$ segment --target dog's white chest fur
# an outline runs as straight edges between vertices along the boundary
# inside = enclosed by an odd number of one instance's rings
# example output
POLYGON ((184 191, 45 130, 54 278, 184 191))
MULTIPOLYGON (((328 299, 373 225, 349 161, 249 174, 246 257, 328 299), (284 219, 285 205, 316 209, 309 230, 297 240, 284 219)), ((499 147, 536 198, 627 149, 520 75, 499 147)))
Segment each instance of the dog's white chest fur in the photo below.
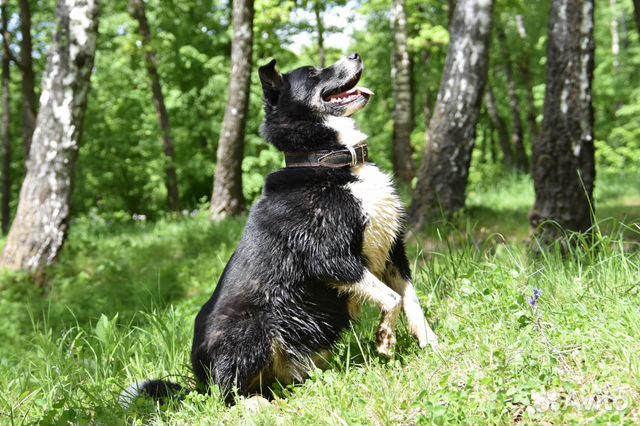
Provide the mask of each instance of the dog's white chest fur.
MULTIPOLYGON (((361 204, 362 212, 366 219, 363 246, 363 253, 367 258, 371 272, 378 276, 383 274, 394 243, 400 231, 403 212, 403 206, 396 192, 390 177, 373 164, 365 164, 353 168, 352 173, 359 179, 355 182, 351 183, 346 186, 361 204)), ((366 140, 367 136, 357 129, 354 121, 347 117, 336 117, 330 116, 325 121, 326 125, 334 129, 338 135, 338 141, 345 146, 353 146, 366 140)))
POLYGON ((363 252, 369 263, 369 268, 374 274, 379 276, 384 273, 392 247, 400 231, 403 211, 402 203, 395 191, 391 178, 371 163, 352 168, 352 173, 359 179, 355 182, 351 183, 346 186, 361 204, 362 212, 366 219, 363 244, 363 252))

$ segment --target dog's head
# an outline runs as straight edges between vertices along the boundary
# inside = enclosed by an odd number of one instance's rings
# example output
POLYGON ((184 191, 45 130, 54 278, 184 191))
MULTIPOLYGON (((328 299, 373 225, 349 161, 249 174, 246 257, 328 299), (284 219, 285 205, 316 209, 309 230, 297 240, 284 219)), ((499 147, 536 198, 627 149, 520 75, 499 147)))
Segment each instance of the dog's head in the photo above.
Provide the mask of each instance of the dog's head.
POLYGON ((276 69, 274 60, 259 68, 259 74, 264 94, 266 116, 263 128, 263 134, 267 140, 282 150, 291 150, 291 147, 284 146, 283 139, 295 139, 296 148, 300 150, 308 150, 323 146, 336 145, 338 137, 330 127, 324 131, 321 127, 327 127, 326 122, 336 117, 348 117, 365 107, 373 93, 369 89, 356 86, 364 69, 362 58, 356 53, 324 69, 315 68, 310 66, 302 67, 281 75, 276 69), (309 140, 312 136, 314 141, 309 140))
POLYGON ((282 75, 275 69, 276 59, 259 68, 259 74, 264 93, 266 108, 277 109, 281 114, 289 115, 293 118, 315 118, 319 116, 349 116, 365 107, 369 99, 373 94, 370 90, 362 87, 356 87, 365 68, 359 55, 356 53, 324 69, 320 69, 309 66, 302 67, 282 75))

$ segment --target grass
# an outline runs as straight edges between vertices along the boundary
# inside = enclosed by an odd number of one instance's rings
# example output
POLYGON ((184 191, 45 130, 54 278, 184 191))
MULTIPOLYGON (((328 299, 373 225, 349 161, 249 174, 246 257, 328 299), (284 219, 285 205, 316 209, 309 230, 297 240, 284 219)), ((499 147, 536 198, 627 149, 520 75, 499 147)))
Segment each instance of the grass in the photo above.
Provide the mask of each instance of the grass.
POLYGON ((527 178, 510 178, 496 185, 471 189, 468 210, 451 226, 412 237, 411 248, 416 286, 428 318, 443 341, 440 353, 419 350, 402 325, 394 358, 387 360, 376 355, 373 343, 377 314, 371 308, 337 346, 328 370, 314 372, 305 384, 283 390, 283 397, 258 414, 249 414, 242 404, 228 409, 213 395, 188 394, 185 401, 162 406, 146 400, 125 411, 116 403, 123 387, 140 378, 169 376, 183 383, 190 383, 189 356, 193 317, 208 297, 243 231, 242 219, 211 226, 204 216, 147 223, 114 224, 91 216, 76 220, 60 263, 47 272, 47 288, 36 287, 27 275, 5 274, 0 279, 0 424, 536 424, 640 424, 640 242, 640 201, 639 176, 600 176, 597 192, 599 235, 595 247, 577 247, 565 259, 553 250, 534 257, 527 254, 524 243, 528 230, 526 216, 534 196, 527 178), (534 287, 543 291, 534 309, 530 304, 534 287))

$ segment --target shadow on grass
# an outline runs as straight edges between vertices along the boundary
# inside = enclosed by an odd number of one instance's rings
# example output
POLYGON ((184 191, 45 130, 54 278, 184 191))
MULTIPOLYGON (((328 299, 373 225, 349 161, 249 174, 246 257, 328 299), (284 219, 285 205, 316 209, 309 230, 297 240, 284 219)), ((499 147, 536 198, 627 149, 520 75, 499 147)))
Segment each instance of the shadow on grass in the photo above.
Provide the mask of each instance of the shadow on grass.
MULTIPOLYGON (((526 242, 530 236, 530 227, 528 218, 529 210, 525 208, 494 208, 487 206, 472 206, 449 222, 444 221, 432 224, 424 229, 420 234, 425 247, 429 250, 437 250, 442 247, 445 240, 454 245, 465 244, 471 242, 476 245, 481 244, 489 238, 499 235, 506 241, 517 243, 526 242)), ((637 227, 640 223, 640 199, 621 202, 621 200, 611 200, 616 202, 599 204, 596 210, 596 218, 597 226, 604 235, 611 235, 622 231, 624 237, 636 240, 638 236, 637 227)))
MULTIPOLYGON (((77 324, 83 326, 90 324, 104 314, 110 318, 117 314, 124 321, 134 320, 137 312, 166 307, 176 300, 197 296, 193 302, 194 308, 203 304, 216 283, 241 234, 244 223, 243 219, 227 221, 219 225, 210 224, 205 218, 164 221, 154 224, 98 225, 99 229, 92 229, 91 224, 79 223, 74 227, 58 264, 47 271, 46 284, 43 288, 37 287, 30 276, 23 274, 6 274, 0 277, 0 287, 3 297, 0 307, 12 320, 13 326, 8 334, 23 335, 33 331, 34 323, 55 330, 61 330, 77 324)), ((6 332, 0 331, 0 337, 9 337, 6 332)))

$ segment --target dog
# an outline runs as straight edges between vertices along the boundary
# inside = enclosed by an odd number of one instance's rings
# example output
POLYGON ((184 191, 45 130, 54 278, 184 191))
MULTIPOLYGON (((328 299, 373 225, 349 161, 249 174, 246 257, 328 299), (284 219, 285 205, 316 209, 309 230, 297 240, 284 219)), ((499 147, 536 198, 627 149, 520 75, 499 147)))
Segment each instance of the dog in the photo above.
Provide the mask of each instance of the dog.
MULTIPOLYGON (((267 176, 262 196, 250 213, 242 240, 226 266, 214 293, 196 317, 191 359, 195 376, 204 387, 218 386, 226 402, 233 403, 235 396, 270 395, 271 385, 302 382, 310 370, 324 365, 334 344, 357 317, 362 303, 369 303, 381 308, 381 319, 376 335, 377 351, 389 356, 395 343, 395 329, 400 313, 404 311, 409 329, 421 348, 437 345, 437 338, 427 323, 413 286, 404 244, 404 210, 391 179, 367 159, 366 135, 358 130, 351 116, 365 107, 373 94, 369 89, 356 86, 364 70, 362 58, 355 53, 326 68, 302 67, 285 74, 278 73, 275 59, 258 69, 264 96, 265 120, 260 131, 263 138, 285 154, 288 166, 267 176)), ((127 391, 127 401, 140 394, 163 397, 180 388, 176 384, 153 380, 136 384, 127 391)))

